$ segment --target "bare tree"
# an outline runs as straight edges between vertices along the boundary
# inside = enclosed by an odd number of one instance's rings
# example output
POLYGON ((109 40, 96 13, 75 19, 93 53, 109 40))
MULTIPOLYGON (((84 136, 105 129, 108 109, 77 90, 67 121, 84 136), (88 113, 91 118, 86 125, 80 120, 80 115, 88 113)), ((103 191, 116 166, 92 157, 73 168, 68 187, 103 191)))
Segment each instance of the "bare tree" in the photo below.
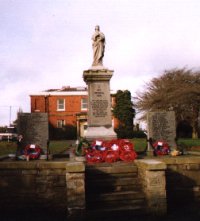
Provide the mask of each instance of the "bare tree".
POLYGON ((137 110, 142 113, 142 118, 144 119, 147 112, 155 110, 175 110, 177 124, 182 120, 186 119, 190 119, 190 122, 193 129, 193 137, 197 137, 198 127, 198 119, 200 99, 200 71, 194 71, 191 69, 182 68, 184 69, 174 69, 165 71, 160 77, 154 78, 148 83, 146 85, 146 90, 137 93, 136 106, 137 110))

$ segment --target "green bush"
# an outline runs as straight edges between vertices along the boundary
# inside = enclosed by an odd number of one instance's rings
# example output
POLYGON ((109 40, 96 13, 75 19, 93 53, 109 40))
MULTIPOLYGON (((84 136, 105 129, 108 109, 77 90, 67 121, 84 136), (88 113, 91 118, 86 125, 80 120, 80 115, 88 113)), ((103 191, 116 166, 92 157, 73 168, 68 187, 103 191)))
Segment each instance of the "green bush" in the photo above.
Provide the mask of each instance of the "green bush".
POLYGON ((200 146, 200 139, 185 138, 180 138, 182 139, 178 139, 178 145, 183 146, 188 149, 192 148, 190 147, 200 146))
POLYGON ((133 126, 124 126, 120 125, 116 130, 115 128, 115 131, 117 135, 118 138, 121 139, 125 139, 123 138, 129 139, 133 138, 133 126))

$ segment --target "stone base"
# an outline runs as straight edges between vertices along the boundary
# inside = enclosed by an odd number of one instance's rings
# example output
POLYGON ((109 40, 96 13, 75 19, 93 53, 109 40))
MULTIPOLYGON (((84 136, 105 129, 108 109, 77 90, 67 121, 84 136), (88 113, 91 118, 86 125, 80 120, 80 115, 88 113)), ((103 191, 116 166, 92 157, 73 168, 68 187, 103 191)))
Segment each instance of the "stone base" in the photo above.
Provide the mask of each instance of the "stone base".
POLYGON ((105 126, 101 126, 99 127, 88 127, 86 132, 85 134, 85 138, 90 141, 98 139, 104 140, 108 140, 117 139, 117 136, 112 127, 108 128, 104 127, 105 126))
POLYGON ((98 66, 92 66, 87 70, 107 70, 109 69, 103 66, 104 65, 100 65, 98 66))

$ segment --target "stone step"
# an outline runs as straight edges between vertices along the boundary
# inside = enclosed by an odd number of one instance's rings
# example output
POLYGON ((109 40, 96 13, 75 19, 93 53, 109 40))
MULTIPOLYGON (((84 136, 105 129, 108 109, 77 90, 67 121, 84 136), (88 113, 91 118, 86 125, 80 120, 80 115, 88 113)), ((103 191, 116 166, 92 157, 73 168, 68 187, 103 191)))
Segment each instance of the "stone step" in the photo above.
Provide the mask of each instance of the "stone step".
POLYGON ((136 184, 137 186, 138 182, 138 178, 131 178, 133 177, 129 178, 130 177, 122 178, 106 177, 103 179, 95 179, 95 176, 94 178, 89 180, 86 177, 86 185, 91 186, 96 186, 94 187, 101 186, 111 186, 116 185, 114 186, 121 185, 132 185, 136 184))
POLYGON ((120 162, 110 163, 102 163, 90 164, 86 164, 86 173, 91 172, 97 174, 112 174, 129 173, 137 173, 138 170, 136 165, 133 163, 128 162, 124 162, 118 161, 120 162))
MULTIPOLYGON (((86 211, 86 216, 85 220, 104 221, 103 220, 109 221, 114 220, 142 220, 140 221, 144 220, 144 209, 138 208, 139 209, 131 210, 132 209, 126 210, 126 209, 110 211, 95 211, 97 210, 91 211, 86 211)), ((145 219, 148 220, 148 217, 145 219)))
POLYGON ((128 177, 137 178, 138 174, 137 170, 136 172, 130 172, 122 173, 124 172, 118 173, 110 173, 110 174, 102 172, 103 171, 93 170, 86 170, 86 178, 89 179, 93 179, 95 176, 95 179, 102 179, 106 177, 120 178, 124 178, 128 177))
POLYGON ((134 200, 130 201, 111 201, 108 203, 97 203, 89 205, 87 205, 86 210, 87 212, 92 213, 98 213, 102 215, 102 214, 109 213, 121 212, 130 211, 135 213, 140 211, 141 212, 145 210, 146 206, 145 201, 143 200, 134 200))
POLYGON ((86 165, 86 177, 85 181, 86 187, 86 208, 89 213, 102 215, 102 214, 123 212, 132 211, 136 212, 144 210, 145 206, 145 199, 144 195, 141 191, 141 185, 138 178, 138 171, 136 165, 133 163, 117 162, 112 164, 104 163, 86 165))
POLYGON ((125 185, 119 185, 113 184, 107 185, 109 184, 102 185, 104 184, 99 185, 97 184, 96 186, 94 185, 87 184, 86 189, 86 194, 93 194, 108 193, 113 192, 130 191, 136 191, 140 192, 141 190, 141 185, 137 183, 136 185, 136 182, 133 186, 133 184, 125 185))
POLYGON ((126 200, 124 201, 131 200, 144 199, 144 194, 142 192, 130 191, 126 191, 122 192, 113 192, 109 193, 95 194, 87 194, 87 199, 86 197, 87 202, 93 202, 104 201, 102 202, 109 201, 120 201, 126 200))
POLYGON ((87 207, 85 207, 89 210, 101 210, 106 211, 123 210, 127 210, 131 209, 132 210, 138 209, 142 208, 141 209, 145 208, 145 201, 142 199, 140 200, 125 201, 120 201, 106 202, 100 202, 91 204, 87 204, 87 207))

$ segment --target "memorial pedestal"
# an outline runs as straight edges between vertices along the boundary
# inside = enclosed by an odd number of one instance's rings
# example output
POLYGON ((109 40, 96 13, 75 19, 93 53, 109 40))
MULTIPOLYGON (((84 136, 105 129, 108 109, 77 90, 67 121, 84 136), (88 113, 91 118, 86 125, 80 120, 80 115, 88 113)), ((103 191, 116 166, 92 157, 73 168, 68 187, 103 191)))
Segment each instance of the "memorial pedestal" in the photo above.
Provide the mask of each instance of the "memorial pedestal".
POLYGON ((87 130, 85 134, 85 138, 89 140, 100 139, 109 140, 117 138, 116 134, 113 129, 112 124, 111 106, 110 87, 109 82, 113 74, 113 71, 100 66, 101 67, 92 67, 91 69, 83 71, 83 76, 84 80, 88 86, 88 126, 87 130))

